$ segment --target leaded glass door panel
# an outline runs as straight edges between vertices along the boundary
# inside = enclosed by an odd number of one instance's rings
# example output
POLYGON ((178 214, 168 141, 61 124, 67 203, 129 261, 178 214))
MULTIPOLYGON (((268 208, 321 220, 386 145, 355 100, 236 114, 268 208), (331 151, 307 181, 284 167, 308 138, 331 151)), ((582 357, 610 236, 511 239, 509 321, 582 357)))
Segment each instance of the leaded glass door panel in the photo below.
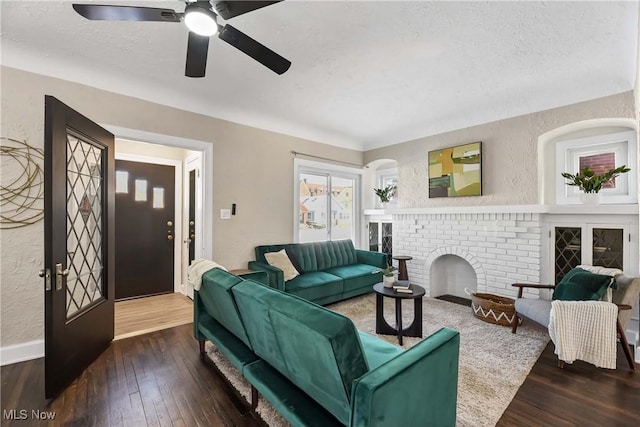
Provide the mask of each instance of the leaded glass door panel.
POLYGON ((592 245, 592 264, 595 265, 623 270, 624 268, 624 230, 621 228, 594 228, 592 230, 593 247, 592 245))
POLYGON ((582 263, 582 228, 578 227, 562 226, 557 226, 555 229, 554 252, 554 266, 555 264, 554 274, 555 284, 559 283, 562 278, 572 269, 582 263))
POLYGON ((48 400, 54 398, 76 378, 108 347, 113 338, 114 316, 113 220, 114 192, 114 148, 113 135, 54 98, 46 95, 45 100, 45 315, 45 395, 48 400))

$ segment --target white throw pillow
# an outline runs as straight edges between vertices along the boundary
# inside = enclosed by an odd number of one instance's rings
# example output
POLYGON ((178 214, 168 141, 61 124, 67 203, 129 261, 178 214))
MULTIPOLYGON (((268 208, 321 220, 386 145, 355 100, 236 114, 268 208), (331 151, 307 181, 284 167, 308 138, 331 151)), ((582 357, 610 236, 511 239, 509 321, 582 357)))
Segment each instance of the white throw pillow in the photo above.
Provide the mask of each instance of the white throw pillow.
POLYGON ((296 269, 289 258, 284 248, 282 251, 276 252, 265 253, 265 258, 270 266, 276 267, 282 270, 284 274, 284 280, 288 281, 296 277, 300 274, 296 269))

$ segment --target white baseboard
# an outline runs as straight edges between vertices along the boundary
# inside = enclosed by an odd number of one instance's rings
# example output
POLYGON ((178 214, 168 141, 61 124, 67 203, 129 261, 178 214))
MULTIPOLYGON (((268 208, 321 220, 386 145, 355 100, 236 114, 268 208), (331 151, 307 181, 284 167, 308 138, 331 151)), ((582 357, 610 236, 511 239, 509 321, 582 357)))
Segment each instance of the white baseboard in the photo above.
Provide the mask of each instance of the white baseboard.
POLYGON ((0 347, 0 366, 3 366, 20 362, 44 357, 44 340, 42 339, 13 345, 0 347))

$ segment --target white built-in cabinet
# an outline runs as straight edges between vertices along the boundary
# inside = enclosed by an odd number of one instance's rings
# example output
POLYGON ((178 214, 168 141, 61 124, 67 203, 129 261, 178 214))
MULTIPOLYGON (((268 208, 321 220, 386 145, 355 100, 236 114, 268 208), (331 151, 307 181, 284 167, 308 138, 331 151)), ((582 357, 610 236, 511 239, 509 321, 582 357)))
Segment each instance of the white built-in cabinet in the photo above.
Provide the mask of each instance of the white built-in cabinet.
MULTIPOLYGON (((602 266, 621 269, 629 276, 639 276, 639 252, 638 217, 634 215, 548 215, 549 242, 548 251, 550 277, 545 281, 557 284, 566 273, 574 267, 581 264, 602 266)), ((633 309, 632 318, 627 327, 626 333, 629 342, 637 348, 640 342, 639 308, 637 304, 633 309)), ((639 350, 636 350, 636 359, 640 358, 639 350)))
POLYGON ((550 234, 552 246, 550 249, 551 261, 554 273, 553 281, 557 284, 568 271, 580 264, 597 265, 609 268, 616 268, 628 272, 633 269, 630 262, 630 258, 632 236, 631 229, 633 224, 607 223, 556 223, 550 224, 550 234))

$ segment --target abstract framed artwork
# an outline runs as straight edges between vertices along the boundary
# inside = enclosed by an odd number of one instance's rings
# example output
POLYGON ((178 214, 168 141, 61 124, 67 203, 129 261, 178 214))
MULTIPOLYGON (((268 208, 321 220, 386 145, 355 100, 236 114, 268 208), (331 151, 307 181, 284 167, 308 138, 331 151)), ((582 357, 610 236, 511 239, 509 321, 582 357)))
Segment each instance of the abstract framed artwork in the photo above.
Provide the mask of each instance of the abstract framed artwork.
POLYGON ((482 142, 473 143, 431 151, 428 154, 429 192, 429 198, 447 197, 478 196, 482 195, 481 148, 482 142))

